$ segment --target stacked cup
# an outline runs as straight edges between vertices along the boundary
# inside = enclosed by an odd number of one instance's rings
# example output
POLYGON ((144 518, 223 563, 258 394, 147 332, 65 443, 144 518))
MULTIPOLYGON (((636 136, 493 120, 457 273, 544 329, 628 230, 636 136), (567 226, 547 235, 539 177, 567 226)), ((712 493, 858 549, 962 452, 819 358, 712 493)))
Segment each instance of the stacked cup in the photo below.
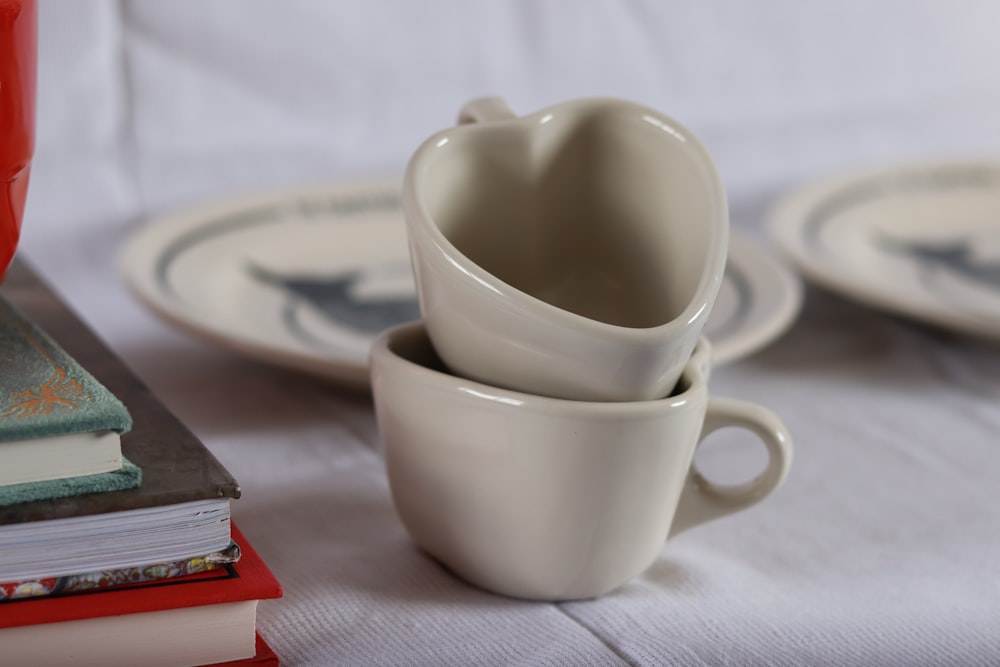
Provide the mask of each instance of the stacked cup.
POLYGON ((790 439, 780 420, 758 405, 709 397, 710 344, 700 336, 721 285, 728 247, 728 216, 724 191, 709 153, 686 128, 652 109, 619 100, 579 100, 517 118, 501 99, 487 98, 471 102, 460 111, 458 126, 427 139, 410 160, 404 183, 404 210, 423 321, 387 330, 373 345, 371 359, 373 393, 391 489, 398 514, 416 542, 463 579, 494 592, 528 599, 561 600, 593 597, 612 590, 644 571, 656 559, 666 538, 688 527, 751 505, 773 491, 786 476, 791 457, 790 439), (763 473, 743 485, 719 486, 705 479, 693 465, 694 449, 710 432, 729 425, 748 429, 766 445, 769 460, 763 473))

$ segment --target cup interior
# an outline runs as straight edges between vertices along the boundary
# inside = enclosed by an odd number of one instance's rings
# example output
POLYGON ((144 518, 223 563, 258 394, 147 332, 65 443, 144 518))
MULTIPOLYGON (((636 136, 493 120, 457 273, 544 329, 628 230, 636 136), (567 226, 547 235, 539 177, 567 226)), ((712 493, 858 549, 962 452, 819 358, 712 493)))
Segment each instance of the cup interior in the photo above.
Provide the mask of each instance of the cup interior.
POLYGON ((560 403, 575 407, 587 405, 601 406, 607 410, 626 409, 630 406, 640 406, 651 409, 662 400, 673 400, 691 389, 699 377, 705 376, 708 353, 708 343, 702 339, 673 389, 668 395, 657 400, 630 402, 599 402, 581 401, 529 394, 503 388, 494 387, 456 375, 447 367, 436 352, 425 327, 419 322, 393 328, 382 334, 380 341, 376 342, 376 347, 383 342, 387 351, 412 372, 420 373, 427 380, 443 388, 455 388, 460 384, 465 387, 475 384, 483 388, 479 395, 493 399, 506 397, 510 404, 523 404, 527 402, 542 402, 550 405, 560 403))
POLYGON ((678 318, 696 297, 725 237, 726 211, 714 167, 702 147, 683 131, 632 106, 608 101, 576 106, 571 105, 509 121, 459 127, 448 134, 448 142, 430 155, 418 186, 431 221, 461 255, 501 281, 537 299, 580 316, 618 326, 638 328, 656 327, 678 318))
POLYGON ((452 376, 451 372, 437 354, 424 326, 414 326, 410 327, 394 329, 386 339, 386 346, 391 353, 405 362, 427 370, 445 375, 452 376))

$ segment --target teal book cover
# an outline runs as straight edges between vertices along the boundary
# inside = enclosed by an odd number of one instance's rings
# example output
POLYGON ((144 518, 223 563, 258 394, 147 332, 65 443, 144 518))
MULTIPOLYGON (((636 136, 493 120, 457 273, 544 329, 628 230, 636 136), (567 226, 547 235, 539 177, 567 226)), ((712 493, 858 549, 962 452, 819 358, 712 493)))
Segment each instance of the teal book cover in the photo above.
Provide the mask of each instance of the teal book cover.
POLYGON ((37 326, 0 295, 0 442, 19 441, 78 433, 102 431, 128 432, 132 425, 130 414, 122 402, 37 326))
POLYGON ((138 487, 142 482, 142 470, 126 458, 121 457, 121 468, 109 472, 67 477, 31 482, 0 485, 0 507, 4 507, 39 501, 49 501, 78 495, 113 492, 138 487))

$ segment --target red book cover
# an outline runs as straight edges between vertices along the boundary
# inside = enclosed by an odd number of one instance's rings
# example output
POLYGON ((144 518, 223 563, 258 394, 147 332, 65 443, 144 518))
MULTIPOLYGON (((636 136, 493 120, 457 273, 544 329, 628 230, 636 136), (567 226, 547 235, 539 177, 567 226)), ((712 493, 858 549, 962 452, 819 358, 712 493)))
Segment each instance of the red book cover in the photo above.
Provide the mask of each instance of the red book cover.
POLYGON ((203 667, 279 667, 280 662, 277 656, 259 633, 256 636, 256 649, 254 657, 241 660, 232 661, 221 663, 216 663, 203 667))
POLYGON ((4 628, 155 611, 241 601, 277 598, 283 594, 280 584, 234 523, 232 527, 233 540, 241 547, 242 556, 237 563, 203 573, 177 579, 160 580, 118 589, 98 590, 54 597, 24 598, 0 602, 0 628, 4 628))

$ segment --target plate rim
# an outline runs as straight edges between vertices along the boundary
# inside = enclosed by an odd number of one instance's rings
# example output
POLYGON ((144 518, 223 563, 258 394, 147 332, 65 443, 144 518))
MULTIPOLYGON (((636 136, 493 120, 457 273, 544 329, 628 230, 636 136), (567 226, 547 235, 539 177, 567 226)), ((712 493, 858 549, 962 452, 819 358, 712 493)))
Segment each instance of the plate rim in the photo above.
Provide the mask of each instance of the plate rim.
POLYGON ((712 362, 714 366, 727 365, 750 356, 776 340, 793 324, 801 310, 804 298, 804 288, 800 277, 747 234, 731 230, 727 270, 732 265, 751 264, 755 267, 747 271, 745 266, 740 266, 758 288, 778 289, 778 293, 769 292, 769 296, 777 296, 778 309, 758 327, 737 337, 721 342, 712 341, 712 362))
MULTIPOLYGON (((990 320, 956 308, 918 289, 903 293, 873 285, 870 281, 838 269, 830 260, 811 251, 806 243, 804 230, 812 212, 831 197, 852 188, 872 183, 877 179, 923 175, 960 170, 993 172, 1000 184, 1000 161, 984 159, 944 159, 919 162, 900 162, 845 171, 807 183, 779 198, 765 216, 765 226, 771 238, 796 269, 810 282, 855 301, 896 315, 981 337, 1000 339, 1000 331, 989 331, 990 320)), ((837 263, 842 268, 843 260, 839 257, 837 263)))
POLYGON ((257 209, 267 204, 286 202, 302 197, 346 195, 364 190, 395 194, 399 192, 400 182, 384 178, 345 183, 321 183, 279 188, 212 199, 150 217, 125 240, 118 253, 118 269, 127 287, 136 299, 169 324, 202 340, 271 364, 344 384, 354 389, 366 391, 369 385, 368 364, 334 356, 320 357, 302 348, 277 347, 184 309, 177 304, 170 303, 151 274, 151 267, 155 265, 165 244, 212 218, 257 209))

